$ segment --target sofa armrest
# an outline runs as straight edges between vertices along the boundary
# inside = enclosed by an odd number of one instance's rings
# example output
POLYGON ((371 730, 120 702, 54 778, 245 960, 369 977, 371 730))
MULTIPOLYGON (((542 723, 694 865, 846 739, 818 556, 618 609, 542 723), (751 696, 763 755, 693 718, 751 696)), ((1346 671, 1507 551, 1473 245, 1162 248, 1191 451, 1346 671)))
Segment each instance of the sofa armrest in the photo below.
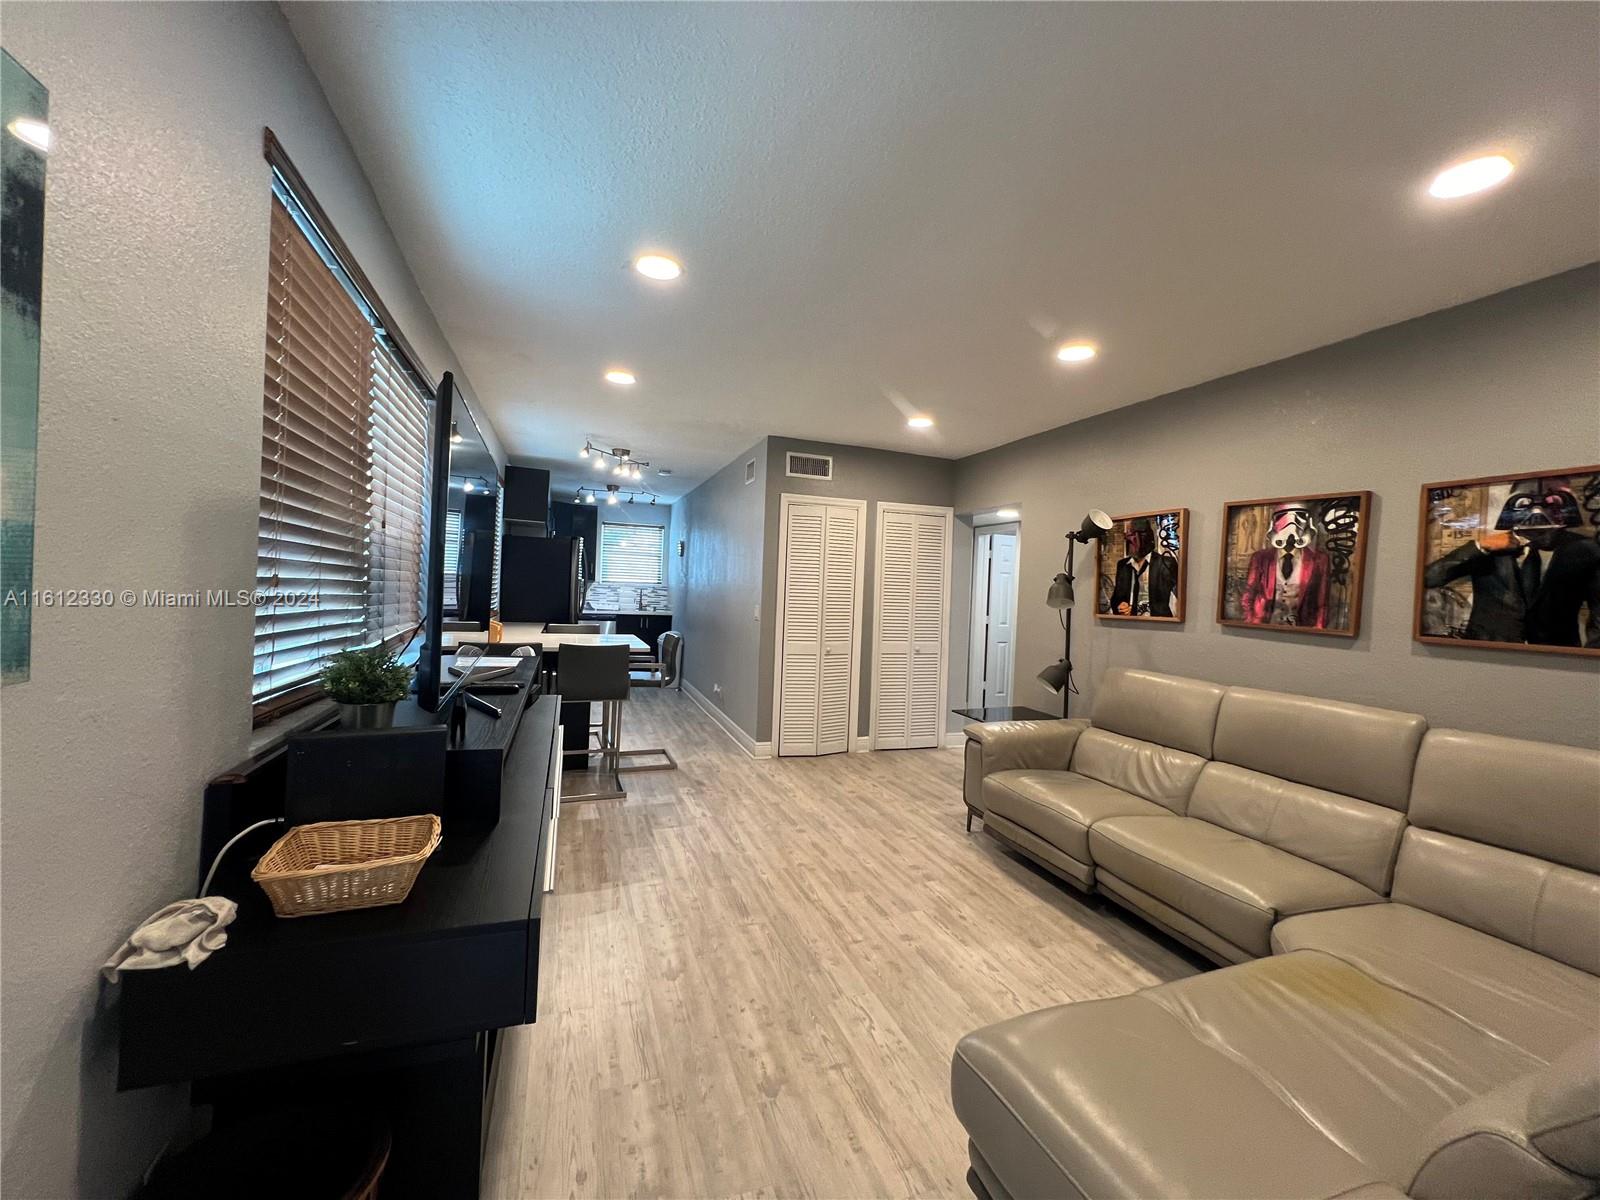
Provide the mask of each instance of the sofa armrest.
POLYGON ((1077 740, 1089 724, 1088 719, 1073 718, 1041 721, 1009 721, 965 726, 966 741, 963 795, 968 809, 981 814, 984 810, 982 799, 982 780, 986 775, 999 771, 1018 769, 1067 769, 1077 740))

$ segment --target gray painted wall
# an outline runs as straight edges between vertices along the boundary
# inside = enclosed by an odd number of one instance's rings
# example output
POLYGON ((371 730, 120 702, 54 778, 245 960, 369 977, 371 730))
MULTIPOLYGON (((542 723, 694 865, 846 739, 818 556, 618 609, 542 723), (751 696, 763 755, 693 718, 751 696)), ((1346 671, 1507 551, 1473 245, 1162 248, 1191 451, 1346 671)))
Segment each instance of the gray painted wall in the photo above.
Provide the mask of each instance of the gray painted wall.
MULTIPOLYGON (((254 576, 270 191, 261 127, 277 132, 432 373, 458 367, 384 222, 373 194, 275 5, 62 4, 6 6, 3 45, 48 86, 54 143, 48 167, 38 472, 36 587, 170 589, 250 587, 254 576)), ((246 753, 252 616, 248 610, 118 608, 38 610, 34 620, 32 680, 4 689, 0 785, 3 795, 3 1168, 0 1191, 15 1197, 124 1196, 188 1111, 178 1088, 114 1093, 115 1019, 95 971, 137 921, 193 889, 201 790, 205 780, 246 753)))
POLYGON ((1091 506, 1117 513, 1186 505, 1191 511, 1187 622, 1158 628, 1076 620, 1074 656, 1083 697, 1072 710, 1087 713, 1095 679, 1111 665, 1133 666, 1417 711, 1436 724, 1588 746, 1600 746, 1600 661, 1578 657, 1420 645, 1411 636, 1419 487, 1426 482, 1508 472, 1536 472, 1600 462, 1600 268, 1591 266, 1188 390, 1077 423, 963 460, 957 465, 957 507, 965 513, 1011 504, 1022 509, 1017 702, 1052 709, 1053 698, 1031 677, 1060 653, 1061 630, 1042 598, 1065 550, 1062 536, 1091 506), (1374 491, 1361 633, 1353 640, 1225 629, 1214 622, 1221 512, 1224 501, 1346 489, 1374 491))
POLYGON ((684 635, 684 679, 754 739, 758 726, 758 676, 755 667, 762 632, 762 544, 767 465, 765 438, 673 505, 673 524, 668 536, 674 557, 676 541, 686 541, 686 555, 669 570, 678 599, 675 623, 684 635), (744 483, 746 462, 755 462, 755 482, 744 483))
MULTIPOLYGON (((893 502, 948 506, 954 503, 955 461, 944 459, 850 446, 776 438, 767 439, 766 496, 761 599, 763 620, 758 656, 759 671, 757 741, 772 738, 772 694, 775 677, 775 628, 781 495, 786 493, 867 500, 862 651, 858 684, 859 703, 858 734, 865 735, 870 728, 870 690, 875 578, 876 529, 879 503, 893 502), (827 481, 785 477, 787 452, 833 455, 833 478, 827 481)), ((952 578, 953 611, 955 597, 970 580, 970 564, 966 572, 952 578)), ((970 563, 970 530, 967 551, 970 563)))

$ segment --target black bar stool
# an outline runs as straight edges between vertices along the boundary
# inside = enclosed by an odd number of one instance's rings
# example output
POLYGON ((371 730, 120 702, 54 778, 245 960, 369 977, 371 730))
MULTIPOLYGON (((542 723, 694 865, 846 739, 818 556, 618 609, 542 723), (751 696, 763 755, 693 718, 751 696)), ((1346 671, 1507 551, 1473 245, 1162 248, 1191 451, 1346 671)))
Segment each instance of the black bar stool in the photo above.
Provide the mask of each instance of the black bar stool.
MULTIPOLYGON (((599 702, 603 708, 600 723, 590 726, 591 732, 597 732, 602 774, 610 773, 614 790, 564 794, 563 800, 582 800, 624 797, 626 793, 621 786, 619 770, 622 703, 627 699, 629 691, 629 650, 627 645, 605 646, 586 646, 568 643, 560 648, 556 673, 556 691, 563 704, 599 702)), ((564 755, 588 755, 590 747, 564 749, 564 755)))
MULTIPOLYGON (((668 631, 661 634, 658 640, 657 659, 645 662, 634 661, 630 675, 631 687, 668 688, 680 684, 680 671, 682 635, 675 631, 668 631)), ((665 762, 632 766, 618 766, 619 773, 678 769, 670 750, 662 747, 644 749, 618 750, 618 758, 656 756, 663 758, 665 762)))

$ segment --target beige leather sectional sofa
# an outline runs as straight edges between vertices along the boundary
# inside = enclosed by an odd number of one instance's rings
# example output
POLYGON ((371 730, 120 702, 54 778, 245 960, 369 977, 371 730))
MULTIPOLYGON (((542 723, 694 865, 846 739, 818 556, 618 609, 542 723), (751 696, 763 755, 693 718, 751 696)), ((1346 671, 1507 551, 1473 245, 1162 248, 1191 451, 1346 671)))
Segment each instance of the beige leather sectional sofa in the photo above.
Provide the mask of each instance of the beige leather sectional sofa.
POLYGON ((1134 671, 1110 671, 1099 685, 1092 720, 970 726, 964 796, 991 833, 1078 887, 1106 894, 1227 968, 1124 997, 1033 1012, 969 1034, 957 1047, 951 1076, 955 1108, 969 1134, 974 1191, 993 1197, 1541 1197, 1568 1200, 1600 1194, 1600 753, 1428 727, 1421 716, 1134 671))

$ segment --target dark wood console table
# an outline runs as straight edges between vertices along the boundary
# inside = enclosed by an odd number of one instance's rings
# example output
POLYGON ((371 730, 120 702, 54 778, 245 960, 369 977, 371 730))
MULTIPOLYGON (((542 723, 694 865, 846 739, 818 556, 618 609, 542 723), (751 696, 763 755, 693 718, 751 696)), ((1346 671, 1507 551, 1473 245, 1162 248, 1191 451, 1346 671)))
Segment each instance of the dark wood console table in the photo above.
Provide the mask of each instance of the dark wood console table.
MULTIPOLYGON (((383 1186, 384 1197, 476 1197, 483 1140, 494 1095, 497 1031, 536 1019, 540 920, 547 852, 559 782, 554 754, 559 701, 546 695, 527 705, 504 765, 499 822, 492 829, 454 828, 447 811, 444 838, 402 905, 295 919, 278 919, 248 871, 284 827, 259 829, 230 851, 211 890, 240 905, 225 946, 197 968, 128 972, 121 986, 119 1089, 192 1081, 194 1103, 212 1104, 216 1122, 244 1119, 265 1105, 324 1101, 377 1107, 391 1121, 394 1148, 383 1186)), ((280 766, 269 756, 248 766, 269 781, 280 766)), ((234 812, 234 830, 249 824, 249 812, 234 812)), ((203 843, 220 836, 210 821, 203 843)))

